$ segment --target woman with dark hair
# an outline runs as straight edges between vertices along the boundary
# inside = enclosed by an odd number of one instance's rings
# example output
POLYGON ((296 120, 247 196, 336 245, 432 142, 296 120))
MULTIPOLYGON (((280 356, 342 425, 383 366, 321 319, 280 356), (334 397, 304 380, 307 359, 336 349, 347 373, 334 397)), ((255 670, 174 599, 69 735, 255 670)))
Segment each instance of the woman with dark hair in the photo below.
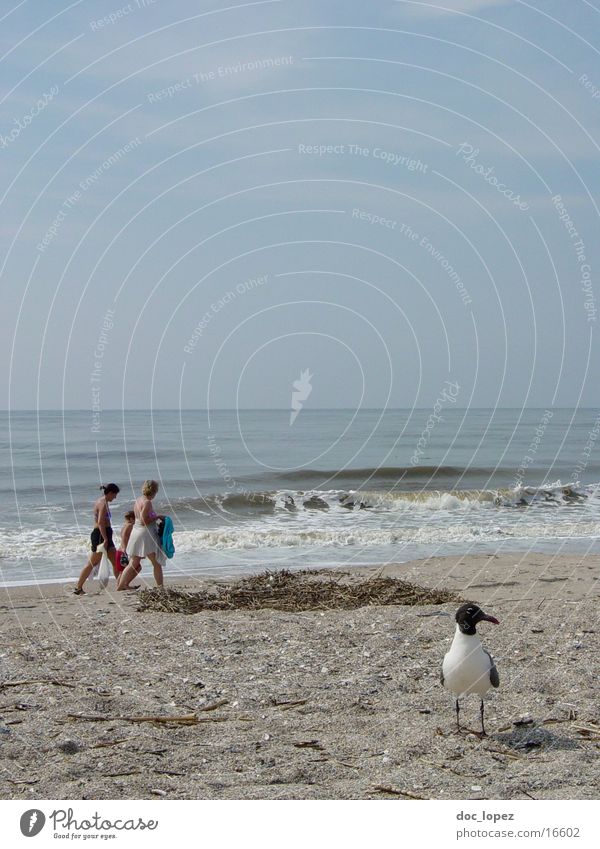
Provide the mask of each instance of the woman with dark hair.
POLYGON ((108 505, 115 499, 120 490, 114 482, 100 487, 104 494, 94 504, 94 526, 91 536, 91 554, 80 575, 74 594, 79 595, 85 594, 83 586, 93 569, 100 563, 103 552, 107 555, 112 565, 115 578, 118 574, 116 568, 116 550, 113 540, 113 534, 111 524, 111 513, 108 505))

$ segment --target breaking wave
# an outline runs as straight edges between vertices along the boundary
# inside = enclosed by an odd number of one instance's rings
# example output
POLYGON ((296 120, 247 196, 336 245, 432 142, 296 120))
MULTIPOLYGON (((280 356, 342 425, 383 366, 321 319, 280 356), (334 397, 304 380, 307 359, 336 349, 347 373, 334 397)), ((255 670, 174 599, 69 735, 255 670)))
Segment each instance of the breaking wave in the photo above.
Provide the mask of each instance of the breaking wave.
POLYGON ((415 509, 448 510, 479 507, 516 508, 541 506, 570 507, 595 502, 600 504, 600 484, 585 486, 556 483, 534 487, 503 488, 495 490, 462 489, 456 490, 386 491, 333 489, 329 490, 309 489, 305 490, 241 491, 190 499, 182 499, 174 506, 201 512, 250 513, 254 511, 272 513, 282 509, 287 511, 340 510, 344 511, 362 509, 385 511, 415 509))
MULTIPOLYGON (((392 492, 332 490, 290 490, 221 494, 199 499, 184 499, 165 507, 175 520, 177 553, 190 555, 202 551, 336 547, 358 546, 366 548, 419 544, 469 543, 475 541, 504 541, 508 538, 527 540, 598 537, 600 530, 600 486, 565 486, 558 482, 548 485, 498 490, 462 490, 407 492, 392 492)), ((43 528, 2 528, 0 535, 0 559, 66 562, 70 560, 80 566, 89 548, 89 534, 76 526, 60 527, 48 521, 43 528)))

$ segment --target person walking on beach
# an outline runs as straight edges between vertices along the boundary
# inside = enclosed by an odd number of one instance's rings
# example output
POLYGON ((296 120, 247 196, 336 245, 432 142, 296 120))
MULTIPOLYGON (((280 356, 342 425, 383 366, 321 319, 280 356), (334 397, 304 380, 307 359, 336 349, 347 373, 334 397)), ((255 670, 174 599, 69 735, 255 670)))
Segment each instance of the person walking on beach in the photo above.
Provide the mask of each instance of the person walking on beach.
POLYGON ((134 507, 135 523, 131 532, 126 551, 130 563, 125 569, 120 578, 117 585, 118 591, 130 589, 130 582, 140 570, 140 562, 143 557, 148 557, 153 566, 156 586, 163 587, 163 575, 162 566, 159 560, 162 556, 156 529, 156 522, 159 517, 154 511, 152 501, 158 492, 159 486, 155 480, 146 480, 142 487, 142 496, 136 500, 134 507))
POLYGON ((107 555, 112 565, 115 578, 118 574, 116 567, 116 551, 113 539, 113 533, 111 525, 111 513, 108 505, 115 499, 120 490, 114 482, 100 487, 104 494, 94 503, 94 527, 91 534, 91 554, 80 575, 74 594, 79 595, 85 594, 83 587, 95 566, 101 562, 103 551, 107 555))
MULTIPOLYGON (((129 560, 126 551, 130 536, 134 526, 135 518, 135 514, 133 510, 124 513, 124 523, 120 532, 120 546, 116 552, 116 560, 117 582, 128 564, 129 560)), ((141 571, 141 564, 137 571, 141 571)))

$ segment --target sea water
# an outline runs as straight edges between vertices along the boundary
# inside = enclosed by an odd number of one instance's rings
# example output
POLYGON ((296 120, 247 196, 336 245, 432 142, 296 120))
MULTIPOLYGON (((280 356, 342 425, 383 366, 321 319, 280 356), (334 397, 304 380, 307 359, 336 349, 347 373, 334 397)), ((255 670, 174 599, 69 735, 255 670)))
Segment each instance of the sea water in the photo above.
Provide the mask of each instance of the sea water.
POLYGON ((463 410, 447 407, 433 420, 430 410, 301 410, 292 422, 288 410, 168 411, 104 411, 92 421, 89 411, 0 412, 0 458, 4 472, 0 489, 0 581, 5 584, 73 579, 86 561, 93 522, 92 509, 100 483, 116 482, 122 490, 111 506, 113 527, 117 533, 145 478, 154 478, 161 484, 155 510, 173 516, 176 554, 166 569, 170 575, 237 574, 249 570, 401 562, 430 555, 517 550, 597 552, 600 523, 600 409, 463 410))

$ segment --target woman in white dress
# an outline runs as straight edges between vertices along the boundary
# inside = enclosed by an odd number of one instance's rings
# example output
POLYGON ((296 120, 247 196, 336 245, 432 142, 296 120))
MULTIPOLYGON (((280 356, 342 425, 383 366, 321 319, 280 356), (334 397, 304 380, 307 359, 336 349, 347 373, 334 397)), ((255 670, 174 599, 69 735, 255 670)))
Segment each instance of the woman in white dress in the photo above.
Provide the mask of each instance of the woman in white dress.
POLYGON ((156 522, 159 517, 153 510, 152 500, 158 492, 159 486, 155 480, 146 480, 142 487, 142 496, 136 500, 134 505, 135 523, 128 541, 126 552, 129 558, 129 563, 122 574, 117 587, 118 591, 129 589, 130 582, 138 573, 141 559, 146 556, 153 565, 156 586, 163 587, 163 572, 161 563, 163 559, 156 530, 156 522))

